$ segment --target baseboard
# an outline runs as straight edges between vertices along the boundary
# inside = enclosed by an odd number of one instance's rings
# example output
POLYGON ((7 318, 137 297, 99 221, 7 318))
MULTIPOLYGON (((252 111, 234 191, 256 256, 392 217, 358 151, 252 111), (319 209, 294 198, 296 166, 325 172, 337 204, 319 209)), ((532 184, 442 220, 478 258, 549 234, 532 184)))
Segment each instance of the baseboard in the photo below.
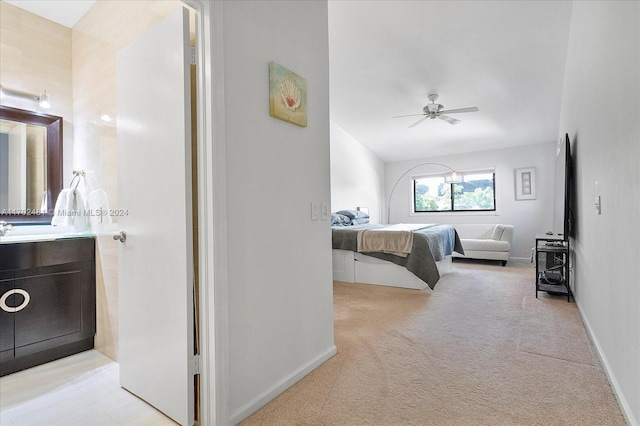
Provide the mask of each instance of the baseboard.
POLYGON ((261 408, 316 368, 332 357, 337 353, 336 345, 332 345, 329 349, 298 369, 282 379, 260 395, 236 412, 231 414, 228 424, 236 425, 249 416, 261 408))
POLYGON ((598 340, 595 335, 587 318, 584 314, 578 301, 576 301, 576 305, 581 318, 590 338, 593 343, 606 375, 614 391, 614 393, 620 405, 624 416, 628 424, 634 426, 640 425, 640 424, 633 414, 633 413, 612 371, 606 357, 598 340))
POLYGON ((530 257, 510 257, 509 260, 509 262, 533 264, 530 257))

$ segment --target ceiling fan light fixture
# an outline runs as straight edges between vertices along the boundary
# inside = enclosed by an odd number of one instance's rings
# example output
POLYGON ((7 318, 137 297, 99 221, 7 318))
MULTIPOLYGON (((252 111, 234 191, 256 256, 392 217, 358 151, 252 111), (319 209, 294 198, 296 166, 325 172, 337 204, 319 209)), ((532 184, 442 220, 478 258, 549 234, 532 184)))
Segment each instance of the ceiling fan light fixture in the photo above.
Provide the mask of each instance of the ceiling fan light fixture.
POLYGON ((476 107, 469 107, 445 110, 444 106, 441 104, 435 104, 435 102, 438 98, 438 94, 431 93, 427 96, 432 103, 422 107, 423 114, 415 114, 396 116, 391 118, 397 118, 423 115, 424 117, 410 125, 409 128, 415 127, 424 121, 428 118, 432 119, 439 118, 452 125, 460 124, 461 120, 451 117, 445 114, 476 112, 480 110, 476 107))
POLYGON ((442 106, 443 105, 435 104, 429 104, 422 110, 426 113, 433 114, 435 114, 443 109, 442 106))

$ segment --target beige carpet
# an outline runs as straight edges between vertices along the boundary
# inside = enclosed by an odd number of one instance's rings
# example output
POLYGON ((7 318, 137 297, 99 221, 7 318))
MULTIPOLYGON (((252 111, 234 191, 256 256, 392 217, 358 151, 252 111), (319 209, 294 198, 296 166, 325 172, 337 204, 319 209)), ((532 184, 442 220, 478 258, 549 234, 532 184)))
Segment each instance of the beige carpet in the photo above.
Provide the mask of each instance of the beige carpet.
POLYGON ((528 265, 502 267, 495 263, 455 261, 453 273, 443 276, 434 291, 421 291, 360 284, 334 282, 335 339, 339 353, 243 422, 242 426, 257 425, 624 425, 625 421, 574 303, 567 303, 566 298, 542 293, 535 299, 534 270, 528 265))

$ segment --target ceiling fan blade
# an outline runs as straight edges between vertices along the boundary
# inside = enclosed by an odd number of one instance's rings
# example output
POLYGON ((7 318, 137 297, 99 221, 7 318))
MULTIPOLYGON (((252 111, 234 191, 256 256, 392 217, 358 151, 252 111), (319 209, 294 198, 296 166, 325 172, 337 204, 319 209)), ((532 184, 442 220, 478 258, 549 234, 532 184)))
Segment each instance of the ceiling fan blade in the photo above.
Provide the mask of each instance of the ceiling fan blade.
POLYGON ((425 116, 421 119, 414 123, 407 127, 411 128, 414 127, 418 125, 430 117, 430 115, 426 115, 425 113, 425 116))
POLYGON ((427 115, 423 113, 420 114, 413 114, 407 115, 393 116, 390 118, 398 118, 405 117, 418 116, 427 115))
POLYGON ((474 112, 476 112, 480 110, 476 107, 468 107, 466 108, 455 109, 449 110, 445 110, 440 113, 442 113, 446 114, 453 113, 474 112))
POLYGON ((440 115, 437 117, 453 125, 459 124, 462 121, 454 118, 444 115, 440 115))

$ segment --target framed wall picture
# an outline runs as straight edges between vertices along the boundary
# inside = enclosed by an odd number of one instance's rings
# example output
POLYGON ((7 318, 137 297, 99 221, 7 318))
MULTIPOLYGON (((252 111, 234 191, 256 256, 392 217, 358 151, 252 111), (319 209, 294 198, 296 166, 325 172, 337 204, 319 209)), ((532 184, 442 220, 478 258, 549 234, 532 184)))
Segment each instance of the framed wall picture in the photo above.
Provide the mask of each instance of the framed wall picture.
POLYGON ((269 112, 270 116, 295 124, 302 127, 307 127, 307 83, 306 79, 278 64, 274 62, 269 62, 269 112))
POLYGON ((515 196, 516 200, 536 200, 536 184, 535 167, 530 167, 528 168, 520 168, 515 170, 515 196))

